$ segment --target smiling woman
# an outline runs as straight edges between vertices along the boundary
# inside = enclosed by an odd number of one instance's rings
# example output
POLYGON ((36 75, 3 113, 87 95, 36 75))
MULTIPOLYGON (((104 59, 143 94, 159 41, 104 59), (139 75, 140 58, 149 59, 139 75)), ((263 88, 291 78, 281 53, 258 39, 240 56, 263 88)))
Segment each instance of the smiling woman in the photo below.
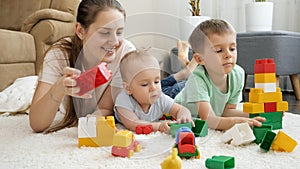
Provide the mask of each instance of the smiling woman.
POLYGON ((62 38, 47 50, 42 69, 39 76, 39 81, 32 102, 30 114, 30 124, 32 129, 36 132, 50 132, 76 125, 78 116, 84 116, 88 114, 96 113, 102 115, 108 115, 112 114, 113 106, 113 98, 121 87, 121 78, 118 71, 118 67, 120 60, 125 53, 135 49, 131 43, 122 38, 125 18, 125 11, 117 0, 82 0, 78 8, 76 28, 75 36, 66 37, 62 38), (80 88, 76 86, 76 82, 74 78, 78 77, 81 73, 102 62, 106 62, 113 75, 112 80, 95 89, 95 91, 79 96, 80 88), (49 128, 52 123, 61 103, 63 103, 63 110, 66 110, 64 118, 57 124, 49 128))

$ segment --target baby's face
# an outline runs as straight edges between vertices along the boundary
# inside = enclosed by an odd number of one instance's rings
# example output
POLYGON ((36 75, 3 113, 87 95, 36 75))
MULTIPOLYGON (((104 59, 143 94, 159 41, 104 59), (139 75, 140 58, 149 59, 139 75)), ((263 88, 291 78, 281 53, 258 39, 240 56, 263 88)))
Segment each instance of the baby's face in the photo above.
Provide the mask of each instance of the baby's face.
POLYGON ((140 105, 141 107, 150 105, 157 101, 161 94, 161 85, 160 80, 161 78, 159 69, 147 69, 138 73, 133 79, 130 85, 131 94, 140 105))
POLYGON ((217 34, 213 34, 209 36, 209 41, 206 45, 204 55, 205 66, 207 70, 218 74, 229 74, 232 70, 236 63, 237 58, 236 39, 236 34, 234 33, 225 33, 221 35, 217 34))

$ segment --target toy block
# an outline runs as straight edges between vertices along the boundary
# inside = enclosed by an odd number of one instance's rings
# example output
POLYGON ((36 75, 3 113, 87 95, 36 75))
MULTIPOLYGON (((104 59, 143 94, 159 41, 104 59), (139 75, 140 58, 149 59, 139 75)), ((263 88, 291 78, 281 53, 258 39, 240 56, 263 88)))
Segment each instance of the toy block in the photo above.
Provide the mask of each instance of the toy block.
POLYGON ((191 129, 192 128, 192 124, 188 122, 189 123, 171 123, 170 125, 170 129, 172 137, 175 138, 177 130, 182 127, 187 127, 191 129))
POLYGON ((162 169, 181 169, 182 165, 182 161, 180 157, 178 155, 178 150, 175 148, 173 148, 172 151, 172 155, 169 156, 160 164, 162 169))
POLYGON ((98 145, 96 139, 97 135, 96 126, 96 117, 80 117, 78 123, 78 147, 85 146, 94 147, 98 147, 98 145))
POLYGON ((112 71, 107 68, 107 63, 103 62, 82 73, 79 77, 75 79, 76 81, 76 86, 80 87, 80 91, 78 93, 79 97, 80 96, 105 83, 109 81, 112 75, 112 71))
POLYGON ((266 131, 266 132, 262 140, 262 142, 260 146, 261 149, 267 151, 269 151, 274 140, 276 136, 276 133, 275 133, 271 131, 266 131))
POLYGON ((277 112, 282 111, 284 111, 282 112, 287 111, 288 111, 288 102, 284 101, 280 102, 277 102, 276 107, 276 111, 279 111, 277 112))
POLYGON ((98 117, 97 122, 97 137, 98 145, 101 146, 111 146, 113 143, 113 138, 116 131, 115 121, 113 116, 107 116, 105 120, 105 117, 101 116, 102 117, 98 117))
POLYGON ((274 73, 257 73, 255 74, 254 75, 254 82, 257 83, 276 83, 276 74, 274 73))
POLYGON ((267 131, 272 131, 272 126, 270 125, 262 125, 261 127, 255 126, 253 128, 253 133, 255 137, 256 138, 254 142, 257 144, 260 144, 261 143, 264 136, 267 131))
POLYGON ((263 93, 263 90, 260 88, 252 88, 250 89, 249 98, 249 102, 253 103, 257 103, 274 102, 281 102, 282 100, 282 94, 280 88, 277 87, 276 90, 276 92, 273 92, 263 93))
POLYGON ((265 93, 270 92, 276 92, 276 86, 277 88, 276 83, 255 83, 255 88, 262 88, 265 93))
POLYGON ((255 64, 254 65, 254 74, 259 73, 275 73, 276 71, 276 66, 274 62, 274 59, 270 58, 267 58, 263 59, 257 59, 255 64))
POLYGON ((153 126, 151 125, 137 125, 135 130, 136 134, 150 134, 153 130, 153 126))
POLYGON ((292 152, 295 147, 296 147, 297 143, 294 139, 289 136, 282 131, 279 131, 277 134, 277 135, 274 141, 273 142, 271 149, 276 151, 291 152, 292 152))
POLYGON ((269 113, 253 114, 249 114, 249 117, 252 118, 258 116, 264 117, 267 120, 264 122, 262 122, 262 124, 267 125, 271 125, 273 130, 282 129, 282 112, 269 112, 269 113))
POLYGON ((231 128, 226 131, 225 132, 222 136, 222 141, 226 143, 229 143, 236 146, 242 145, 250 143, 255 140, 255 137, 248 123, 239 123, 241 124, 236 124, 231 128))
POLYGON ((243 112, 249 113, 252 114, 263 113, 264 111, 264 104, 262 103, 255 103, 245 102, 243 105, 243 112))
POLYGON ((111 152, 113 156, 124 157, 128 157, 129 159, 132 155, 133 157, 134 152, 139 152, 140 150, 140 145, 138 141, 136 141, 134 136, 132 132, 127 130, 121 130, 114 134, 112 147, 111 152))
POLYGON ((235 166, 235 162, 234 157, 229 156, 225 156, 222 155, 218 156, 214 156, 211 158, 206 159, 205 164, 205 166, 209 169, 225 169, 234 168, 235 166))
POLYGON ((163 116, 158 120, 170 120, 174 121, 177 119, 175 118, 170 114, 168 113, 163 113, 163 116))
POLYGON ((265 102, 264 105, 264 112, 267 112, 265 113, 270 112, 276 112, 277 108, 276 110, 277 104, 277 102, 265 102))
POLYGON ((132 140, 133 135, 131 131, 125 130, 120 130, 116 133, 115 134, 113 140, 113 145, 115 146, 126 147, 130 145, 132 140))
POLYGON ((197 118, 193 120, 195 125, 195 127, 192 127, 192 130, 195 136, 198 137, 203 137, 207 135, 208 133, 208 124, 206 123, 207 122, 198 118, 197 118))

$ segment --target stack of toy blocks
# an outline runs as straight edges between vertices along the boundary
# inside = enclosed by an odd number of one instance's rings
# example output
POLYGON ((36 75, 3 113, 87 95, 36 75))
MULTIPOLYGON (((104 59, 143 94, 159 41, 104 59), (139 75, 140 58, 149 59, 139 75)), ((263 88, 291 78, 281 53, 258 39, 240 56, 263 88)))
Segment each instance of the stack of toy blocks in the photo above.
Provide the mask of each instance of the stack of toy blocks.
POLYGON ((106 118, 103 116, 98 117, 94 117, 90 116, 92 117, 83 117, 79 118, 78 127, 78 147, 84 146, 93 147, 107 146, 111 146, 113 142, 113 137, 116 131, 115 121, 113 116, 107 116, 106 118))
POLYGON ((265 59, 261 59, 257 60, 254 66, 254 74, 255 88, 250 88, 249 98, 249 102, 244 103, 243 107, 243 111, 250 114, 250 117, 261 116, 266 118, 266 120, 263 124, 267 125, 271 125, 273 130, 280 129, 282 128, 282 120, 283 112, 288 110, 288 104, 286 101, 282 101, 282 93, 279 87, 276 87, 276 70, 274 60, 269 58, 265 59))

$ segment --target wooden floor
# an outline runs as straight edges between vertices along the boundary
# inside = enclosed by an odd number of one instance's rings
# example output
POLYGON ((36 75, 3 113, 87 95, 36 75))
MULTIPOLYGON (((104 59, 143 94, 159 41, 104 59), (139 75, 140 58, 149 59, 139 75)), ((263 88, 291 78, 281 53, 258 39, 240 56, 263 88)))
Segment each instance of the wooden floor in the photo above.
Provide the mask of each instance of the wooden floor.
MULTIPOLYGON (((287 101, 288 102, 289 108, 288 112, 294 113, 295 114, 299 114, 300 116, 300 101, 298 100, 296 100, 296 98, 293 92, 282 92, 283 97, 283 101, 287 101)), ((249 90, 246 90, 243 96, 244 100, 242 101, 247 102, 249 97, 248 96, 249 90)))

